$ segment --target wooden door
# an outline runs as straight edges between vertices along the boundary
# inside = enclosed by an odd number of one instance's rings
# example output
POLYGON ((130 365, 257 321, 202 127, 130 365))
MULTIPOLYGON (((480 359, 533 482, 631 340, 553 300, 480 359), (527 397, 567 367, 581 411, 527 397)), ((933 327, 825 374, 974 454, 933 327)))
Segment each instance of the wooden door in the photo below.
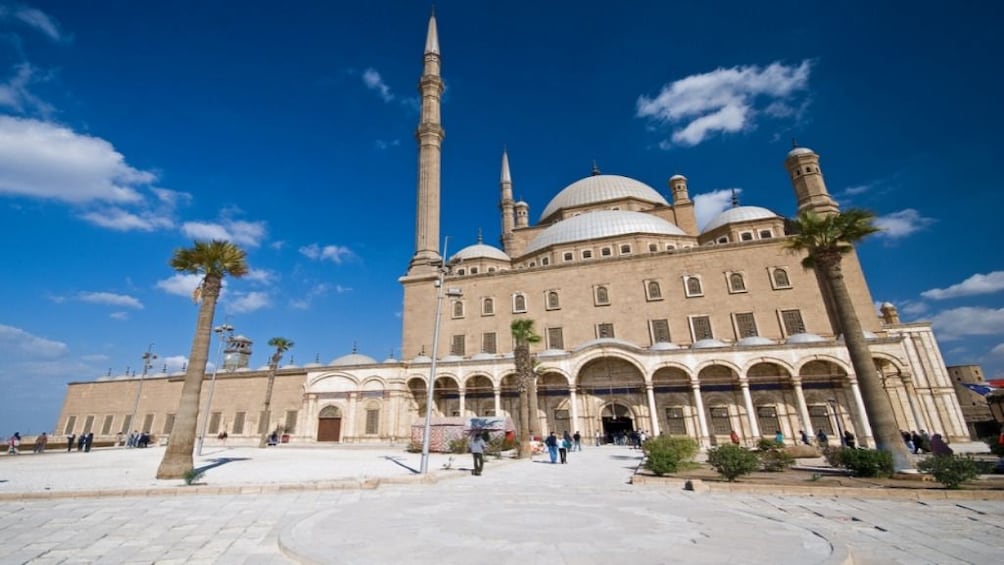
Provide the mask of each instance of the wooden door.
POLYGON ((321 418, 319 419, 317 439, 318 442, 338 442, 340 439, 341 418, 321 418))

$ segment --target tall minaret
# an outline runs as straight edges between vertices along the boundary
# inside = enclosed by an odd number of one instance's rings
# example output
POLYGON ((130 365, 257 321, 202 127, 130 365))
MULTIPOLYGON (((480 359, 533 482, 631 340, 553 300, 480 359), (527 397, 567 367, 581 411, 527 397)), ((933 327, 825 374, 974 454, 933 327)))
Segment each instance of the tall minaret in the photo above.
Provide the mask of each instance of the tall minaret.
POLYGON ((421 115, 416 137, 419 148, 418 184, 415 253, 409 265, 409 273, 430 268, 432 262, 440 261, 439 246, 441 157, 441 147, 445 134, 441 124, 440 105, 444 87, 440 74, 441 61, 435 15, 430 16, 425 48, 423 73, 419 83, 419 90, 421 97, 421 115))
POLYGON ((503 149, 500 184, 501 190, 501 196, 500 207, 502 219, 502 242, 503 250, 508 254, 512 254, 513 230, 515 222, 513 193, 512 190, 512 182, 509 165, 507 150, 503 149))
POLYGON ((784 164, 789 174, 798 202, 798 212, 810 211, 820 215, 835 214, 839 212, 839 206, 828 193, 819 165, 819 155, 810 149, 796 145, 788 154, 784 164))

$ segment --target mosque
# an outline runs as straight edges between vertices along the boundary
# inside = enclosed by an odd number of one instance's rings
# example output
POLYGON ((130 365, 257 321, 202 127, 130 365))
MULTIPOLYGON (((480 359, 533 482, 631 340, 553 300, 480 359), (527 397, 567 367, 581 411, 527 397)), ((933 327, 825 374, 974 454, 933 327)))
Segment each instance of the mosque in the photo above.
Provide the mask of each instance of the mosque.
MULTIPOLYGON (((262 418, 268 368, 250 369, 251 340, 217 331, 227 348, 223 369, 202 388, 202 428, 210 439, 225 431, 231 441, 278 429, 294 443, 336 442, 353 443, 407 441, 425 414, 428 378, 435 371, 432 412, 436 417, 517 417, 518 398, 510 323, 519 317, 532 319, 542 340, 533 346, 538 376, 538 417, 541 429, 610 435, 634 430, 694 437, 704 447, 728 440, 733 429, 748 445, 779 430, 790 443, 801 429, 808 434, 852 431, 863 446, 874 446, 857 381, 829 299, 814 271, 801 267, 802 255, 785 250, 785 219, 767 208, 734 205, 699 230, 686 176, 671 176, 666 194, 635 179, 596 171, 560 190, 532 223, 529 204, 514 200, 508 154, 502 153, 500 178, 501 248, 479 241, 444 259, 439 252, 441 148, 445 137, 439 109, 444 86, 435 16, 429 21, 420 86, 421 115, 417 133, 419 162, 414 255, 400 281, 404 291, 401 358, 379 361, 355 351, 326 363, 280 366, 274 387, 271 422, 262 418)), ((952 441, 970 439, 953 386, 929 322, 902 323, 892 303, 876 309, 856 254, 844 258, 843 274, 901 429, 937 431, 952 441)), ((56 433, 94 433, 99 440, 137 429, 161 436, 171 433, 184 373, 113 377, 69 384, 56 433)), ((834 212, 840 209, 826 189, 818 153, 797 146, 783 159, 799 211, 834 212)))

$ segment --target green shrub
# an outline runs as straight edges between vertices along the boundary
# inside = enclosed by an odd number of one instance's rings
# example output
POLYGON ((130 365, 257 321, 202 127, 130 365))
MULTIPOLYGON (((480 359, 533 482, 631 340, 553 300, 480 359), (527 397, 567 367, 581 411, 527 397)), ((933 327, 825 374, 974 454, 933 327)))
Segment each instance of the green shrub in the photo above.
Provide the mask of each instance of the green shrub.
POLYGON ((795 463, 795 458, 783 449, 771 449, 769 450, 761 451, 759 455, 760 462, 764 471, 777 472, 783 471, 791 467, 795 463))
POLYGON ((183 479, 186 485, 192 485, 198 482, 204 475, 204 471, 199 469, 192 468, 186 471, 183 475, 183 479))
POLYGON ((448 446, 448 452, 456 454, 463 454, 468 452, 468 440, 464 437, 459 438, 455 438, 450 440, 448 446))
POLYGON ((829 466, 833 467, 841 467, 840 454, 843 448, 833 446, 829 446, 822 449, 822 453, 829 466))
POLYGON ((423 450, 423 443, 420 441, 411 441, 406 448, 406 451, 410 453, 421 453, 423 450))
POLYGON ((740 476, 745 475, 757 470, 760 466, 760 461, 757 454, 742 447, 729 443, 708 450, 708 463, 721 475, 731 482, 740 476))
POLYGON ((997 435, 980 438, 987 444, 991 452, 995 455, 999 457, 1004 457, 1004 445, 1000 444, 999 441, 1000 436, 997 435))
POLYGON ((772 438, 761 438, 757 443, 756 449, 759 451, 775 450, 782 446, 779 444, 772 438))
POLYGON ((890 452, 867 449, 841 448, 832 448, 835 452, 827 457, 828 461, 846 469, 854 476, 861 477, 891 477, 894 471, 892 456, 890 452))
POLYGON ((964 483, 972 481, 980 475, 979 463, 969 455, 962 456, 957 455, 929 457, 918 464, 918 469, 923 472, 932 474, 937 481, 950 489, 957 489, 964 483))
POLYGON ((689 464, 696 455, 699 448, 696 441, 688 437, 680 437, 662 436, 649 439, 641 446, 646 455, 644 467, 659 476, 669 473, 674 473, 690 466, 689 464))
POLYGON ((487 453, 500 458, 502 452, 512 450, 518 447, 514 438, 507 438, 503 436, 499 436, 491 439, 487 447, 487 453))

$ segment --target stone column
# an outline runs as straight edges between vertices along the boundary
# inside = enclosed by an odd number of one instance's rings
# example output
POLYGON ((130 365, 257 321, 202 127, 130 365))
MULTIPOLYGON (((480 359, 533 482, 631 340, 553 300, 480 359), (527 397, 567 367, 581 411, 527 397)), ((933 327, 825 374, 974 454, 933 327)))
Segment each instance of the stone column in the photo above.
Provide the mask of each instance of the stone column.
POLYGON ((916 391, 913 385, 912 380, 909 374, 902 374, 901 380, 912 416, 914 420, 912 431, 918 431, 921 429, 927 429, 925 422, 918 408, 914 398, 916 391))
POLYGON ((699 381, 691 381, 691 383, 698 420, 699 430, 699 443, 701 447, 710 447, 710 438, 703 400, 701 394, 699 381))
POLYGON ((748 379, 745 377, 740 377, 739 381, 747 413, 748 421, 754 445, 759 438, 763 436, 759 428, 754 405, 753 404, 748 379))
POLYGON ((864 405, 859 386, 856 379, 851 379, 850 384, 855 403, 858 423, 858 445, 861 447, 874 447, 875 443, 872 434, 868 417, 864 405))
MULTIPOLYGON (((800 377, 792 377, 792 383, 796 398, 797 407, 802 423, 803 429, 810 439, 814 438, 815 434, 810 418, 805 399, 800 377)), ((796 438, 796 445, 798 445, 801 438, 796 438)))
POLYGON ((346 429, 342 437, 352 442, 357 440, 356 429, 357 397, 358 393, 354 391, 348 393, 348 411, 346 429))
POLYGON ((580 431, 578 417, 577 393, 575 385, 569 385, 570 407, 570 415, 572 423, 572 433, 580 431))
POLYGON ((458 389, 459 397, 459 414, 461 418, 465 417, 465 389, 461 388, 462 389, 458 389))
POLYGON ((494 397, 494 409, 496 417, 500 416, 501 410, 501 387, 497 387, 493 389, 494 397))
POLYGON ((654 394, 654 385, 651 383, 645 383, 647 399, 649 404, 651 428, 650 432, 653 437, 660 435, 660 429, 658 421, 658 414, 654 394))

